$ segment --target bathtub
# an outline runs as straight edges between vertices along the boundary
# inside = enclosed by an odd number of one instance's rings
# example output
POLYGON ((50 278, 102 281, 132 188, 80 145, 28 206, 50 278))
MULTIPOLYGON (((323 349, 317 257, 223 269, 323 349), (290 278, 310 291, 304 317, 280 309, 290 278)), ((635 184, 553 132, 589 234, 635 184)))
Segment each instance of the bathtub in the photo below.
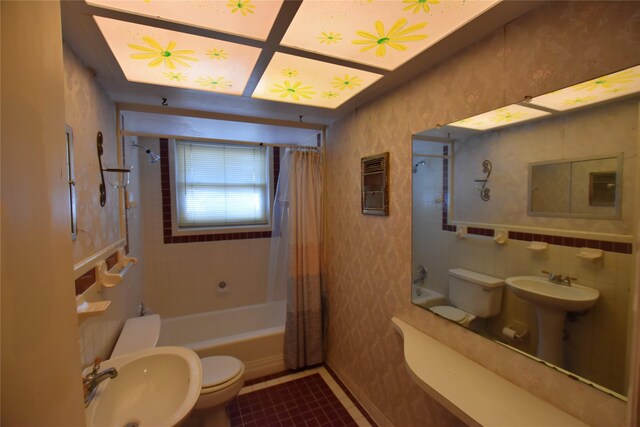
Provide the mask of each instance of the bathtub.
POLYGON ((230 355, 242 360, 245 365, 245 376, 246 380, 284 371, 283 350, 286 301, 275 302, 170 318, 162 319, 160 337, 157 345, 175 345, 187 347, 195 351, 201 358, 217 355, 230 355))

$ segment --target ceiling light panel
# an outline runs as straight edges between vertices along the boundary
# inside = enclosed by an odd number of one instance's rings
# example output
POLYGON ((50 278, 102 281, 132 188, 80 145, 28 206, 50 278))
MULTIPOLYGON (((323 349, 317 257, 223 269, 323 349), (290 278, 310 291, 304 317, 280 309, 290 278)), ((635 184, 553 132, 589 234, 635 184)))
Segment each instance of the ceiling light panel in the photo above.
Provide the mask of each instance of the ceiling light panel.
POLYGON ((414 0, 396 1, 346 1, 325 0, 303 2, 281 42, 283 45, 369 65, 389 70, 393 70, 498 3, 499 1, 414 0))
POLYGON ((255 89, 252 97, 262 99, 328 108, 336 108, 382 77, 382 75, 301 57, 276 52, 255 89))
POLYGON ((512 105, 455 122, 449 125, 452 126, 475 130, 485 130, 507 126, 513 124, 522 122, 551 114, 543 111, 518 105, 512 105))
POLYGON ((605 101, 640 92, 640 66, 636 66, 619 72, 607 75, 547 94, 532 99, 530 103, 559 111, 565 111, 596 103, 605 101))
POLYGON ((126 77, 130 81, 236 95, 242 94, 260 53, 260 49, 213 39, 136 24, 99 17, 94 17, 101 31, 126 77))
POLYGON ((135 14, 189 25, 247 37, 262 40, 266 40, 283 2, 282 0, 235 0, 201 1, 186 0, 176 1, 155 1, 147 0, 143 1, 109 0, 86 0, 88 4, 110 9, 128 12, 135 14))

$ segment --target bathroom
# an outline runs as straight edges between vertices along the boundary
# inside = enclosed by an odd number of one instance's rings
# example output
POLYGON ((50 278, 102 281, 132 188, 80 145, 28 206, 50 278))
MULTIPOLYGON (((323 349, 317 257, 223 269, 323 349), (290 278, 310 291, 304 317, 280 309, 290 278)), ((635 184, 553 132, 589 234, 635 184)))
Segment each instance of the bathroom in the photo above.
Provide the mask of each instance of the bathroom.
MULTIPOLYGON (((461 353, 592 425, 631 425, 637 406, 604 394, 433 315, 411 303, 411 228, 412 134, 499 107, 640 63, 637 2, 554 2, 540 6, 431 67, 416 78, 352 111, 328 127, 325 148, 325 276, 329 308, 326 361, 380 425, 457 425, 458 420, 436 400, 421 390, 406 372, 400 336, 393 330, 390 319, 398 317, 461 353), (360 215, 360 160, 363 156, 390 151, 390 217, 360 215)), ((137 206, 129 213, 130 254, 139 258, 121 285, 110 290, 111 306, 103 321, 77 326, 71 265, 115 238, 120 226, 108 227, 115 206, 108 202, 106 209, 79 204, 77 215, 97 233, 90 237, 79 230, 77 243, 69 242, 63 205, 68 189, 57 180, 65 157, 46 144, 76 114, 73 130, 77 176, 92 175, 98 169, 95 147, 95 129, 100 129, 105 135, 105 160, 114 161, 116 119, 112 102, 93 80, 77 55, 62 46, 59 9, 52 5, 29 11, 29 21, 51 36, 45 40, 10 23, 4 3, 2 9, 3 57, 31 51, 36 40, 53 55, 26 54, 24 77, 7 86, 11 63, 3 60, 2 172, 3 192, 2 247, 2 419, 9 425, 83 425, 84 419, 78 373, 92 356, 107 351, 126 317, 136 316, 140 300, 154 311, 172 310, 171 315, 185 314, 180 308, 190 304, 187 296, 168 307, 150 290, 148 271, 153 263, 171 263, 165 254, 148 254, 145 244, 150 225, 145 218, 145 173, 157 173, 156 164, 147 164, 143 150, 126 151, 134 167, 129 184, 137 206), (35 395, 47 397, 36 411, 28 400, 35 395), (27 105, 18 102, 26 96, 32 101, 27 105), (33 165, 24 167, 27 157, 33 165)), ((263 242, 251 246, 247 241, 226 241, 209 244, 241 264, 251 255, 257 272, 266 268, 263 242)), ((202 284, 202 294, 210 293, 222 308, 246 280, 208 276, 202 284), (230 284, 229 292, 218 294, 216 287, 222 279, 230 284)), ((92 183, 84 190, 97 201, 97 186, 92 183)), ((480 165, 473 164, 470 173, 481 174, 480 165)))

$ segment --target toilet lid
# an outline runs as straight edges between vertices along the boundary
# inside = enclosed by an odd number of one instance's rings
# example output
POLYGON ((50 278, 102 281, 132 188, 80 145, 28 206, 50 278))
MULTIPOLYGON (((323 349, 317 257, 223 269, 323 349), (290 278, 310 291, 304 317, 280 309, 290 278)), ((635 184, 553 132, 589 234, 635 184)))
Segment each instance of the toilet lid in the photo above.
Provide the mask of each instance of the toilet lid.
POLYGON ((214 356, 201 359, 203 377, 202 384, 202 388, 212 387, 223 383, 235 377, 241 372, 243 365, 241 361, 236 358, 228 356, 214 356))
POLYGON ((436 306, 434 307, 430 307, 431 311, 447 319, 457 322, 464 320, 469 314, 464 311, 452 306, 436 306))

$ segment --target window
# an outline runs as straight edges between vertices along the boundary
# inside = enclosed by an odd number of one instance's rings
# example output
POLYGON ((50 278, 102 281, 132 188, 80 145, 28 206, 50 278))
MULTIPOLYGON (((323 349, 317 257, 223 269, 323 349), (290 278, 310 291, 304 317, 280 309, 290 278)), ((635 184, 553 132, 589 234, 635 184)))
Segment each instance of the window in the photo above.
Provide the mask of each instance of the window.
POLYGON ((193 228, 265 227, 269 225, 270 202, 269 179, 270 172, 268 151, 266 147, 215 144, 186 141, 175 141, 175 184, 176 220, 178 229, 193 228))

